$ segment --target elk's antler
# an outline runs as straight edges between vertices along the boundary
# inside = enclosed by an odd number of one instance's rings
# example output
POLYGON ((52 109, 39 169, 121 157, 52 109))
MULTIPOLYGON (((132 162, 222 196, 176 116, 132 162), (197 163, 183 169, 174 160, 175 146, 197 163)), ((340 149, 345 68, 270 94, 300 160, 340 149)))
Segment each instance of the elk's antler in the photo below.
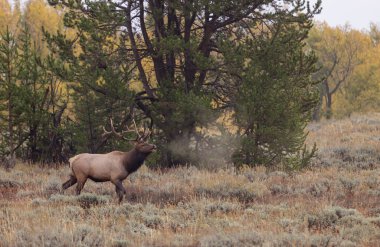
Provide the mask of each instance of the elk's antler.
MULTIPOLYGON (((114 127, 112 118, 110 118, 110 121, 111 131, 107 131, 103 125, 103 129, 104 133, 103 132, 102 137, 107 137, 113 134, 119 138, 120 138, 127 141, 136 141, 140 139, 141 137, 138 132, 136 127, 136 130, 130 130, 128 127, 127 130, 122 130, 121 132, 117 132, 114 127), (127 133, 131 133, 129 132, 135 132, 137 135, 137 137, 133 139, 126 138, 123 134, 127 133)), ((136 126, 135 122, 134 125, 136 126)), ((134 123, 134 120, 133 121, 134 123)))
POLYGON ((140 138, 141 140, 145 140, 150 136, 151 132, 148 128, 148 130, 146 130, 146 125, 144 125, 143 134, 140 138))

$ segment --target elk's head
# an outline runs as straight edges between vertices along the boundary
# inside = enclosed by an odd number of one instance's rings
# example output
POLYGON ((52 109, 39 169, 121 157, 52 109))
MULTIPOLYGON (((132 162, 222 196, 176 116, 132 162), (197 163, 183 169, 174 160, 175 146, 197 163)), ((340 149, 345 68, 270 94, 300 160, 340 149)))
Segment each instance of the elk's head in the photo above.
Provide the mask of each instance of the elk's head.
POLYGON ((149 154, 155 151, 156 149, 156 145, 148 143, 146 140, 137 140, 135 143, 135 149, 142 153, 145 153, 149 154))
POLYGON ((128 127, 127 130, 126 130, 119 132, 116 131, 111 118, 110 121, 111 131, 107 131, 103 126, 104 133, 103 136, 107 136, 113 134, 120 138, 124 140, 133 142, 136 150, 140 152, 141 153, 149 154, 155 151, 157 147, 153 144, 148 143, 147 140, 149 137, 151 133, 148 129, 146 132, 145 127, 143 133, 139 133, 135 122, 134 119, 132 119, 135 130, 130 130, 128 127), (136 138, 132 139, 127 138, 123 135, 128 132, 132 132, 136 133, 136 138))

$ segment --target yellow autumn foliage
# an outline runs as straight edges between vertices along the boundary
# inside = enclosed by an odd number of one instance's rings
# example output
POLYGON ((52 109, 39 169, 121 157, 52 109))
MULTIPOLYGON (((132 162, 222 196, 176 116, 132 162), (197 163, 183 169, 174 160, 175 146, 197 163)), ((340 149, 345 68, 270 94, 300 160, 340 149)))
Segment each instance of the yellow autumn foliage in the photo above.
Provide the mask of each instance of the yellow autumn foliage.
MULTIPOLYGON (((314 48, 319 60, 319 64, 324 70, 334 68, 328 78, 330 90, 338 84, 340 80, 344 80, 333 95, 332 108, 333 116, 338 117, 347 116, 355 112, 366 112, 378 110, 380 105, 380 60, 378 59, 380 55, 380 46, 373 43, 369 32, 352 29, 349 25, 344 26, 332 27, 325 23, 317 23, 315 27, 311 30, 308 42, 314 48), (334 66, 335 58, 339 62, 334 66)), ((325 98, 322 99, 322 111, 325 111, 326 103, 325 98)), ((322 74, 326 75, 328 71, 324 71, 322 74)))
POLYGON ((6 30, 7 26, 11 25, 12 13, 11 7, 9 2, 7 1, 9 0, 0 0, 0 33, 2 33, 6 30))
POLYGON ((63 26, 63 22, 62 17, 56 9, 51 7, 47 4, 45 0, 29 0, 26 4, 25 8, 24 17, 27 24, 30 30, 33 39, 36 44, 41 50, 43 56, 47 54, 48 50, 45 43, 43 41, 44 35, 43 37, 42 27, 50 33, 55 33, 59 30, 62 30, 63 26))

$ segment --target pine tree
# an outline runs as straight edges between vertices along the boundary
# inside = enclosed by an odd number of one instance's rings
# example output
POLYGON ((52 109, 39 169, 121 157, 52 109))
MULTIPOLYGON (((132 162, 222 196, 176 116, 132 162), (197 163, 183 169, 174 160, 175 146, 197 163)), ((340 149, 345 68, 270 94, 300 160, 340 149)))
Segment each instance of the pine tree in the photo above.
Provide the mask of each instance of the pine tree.
POLYGON ((4 34, 0 36, 0 99, 1 103, 0 106, 1 122, 6 124, 1 126, 1 145, 2 143, 1 151, 2 155, 8 156, 9 164, 13 164, 15 157, 15 150, 19 147, 16 143, 15 125, 17 121, 15 113, 15 107, 17 103, 16 94, 17 90, 16 77, 17 57, 18 53, 17 45, 14 37, 7 27, 4 34))
POLYGON ((0 49, 0 97, 1 107, 0 111, 1 135, 0 147, 1 155, 6 158, 7 164, 13 164, 17 153, 17 157, 34 162, 63 162, 68 158, 63 153, 63 147, 67 133, 63 133, 66 128, 62 124, 62 117, 68 103, 65 99, 57 79, 48 69, 47 62, 53 63, 55 59, 43 59, 39 47, 36 46, 32 38, 28 25, 24 23, 17 38, 13 35, 9 29, 1 36, 0 49))
MULTIPOLYGON (((108 32, 123 39, 107 39, 107 46, 113 45, 122 48, 123 52, 114 53, 114 60, 122 64, 126 62, 129 68, 134 68, 131 74, 136 90, 129 100, 132 104, 131 108, 139 111, 154 124, 160 147, 161 164, 169 166, 198 162, 197 147, 194 143, 203 138, 199 130, 214 122, 221 110, 229 108, 233 109, 232 105, 226 103, 236 89, 233 82, 235 77, 246 77, 241 71, 226 70, 224 65, 238 58, 234 53, 227 53, 222 49, 232 39, 236 44, 250 36, 254 37, 267 32, 265 28, 271 22, 279 26, 283 25, 287 28, 279 29, 281 33, 291 33, 295 30, 287 30, 293 25, 302 29, 303 25, 308 26, 312 17, 320 11, 320 0, 312 7, 304 1, 206 1, 202 0, 192 1, 147 1, 141 0, 120 2, 116 1, 94 1, 90 2, 51 0, 50 4, 65 7, 67 11, 64 19, 66 27, 77 29, 77 37, 69 40, 62 34, 50 38, 51 47, 57 48, 56 53, 74 69, 85 65, 94 69, 90 72, 83 69, 86 75, 76 79, 81 85, 85 85, 96 93, 104 94, 101 86, 92 84, 96 82, 94 76, 106 63, 102 47, 97 47, 98 54, 93 50, 91 57, 87 51, 94 48, 90 43, 102 39, 102 34, 108 32), (78 44, 82 48, 77 50, 78 44), (91 78, 92 82, 87 81, 91 78)), ((269 105, 274 96, 266 99, 265 105, 269 105)), ((283 128, 288 131, 290 123, 286 123, 283 128)), ((247 61, 252 58, 242 57, 247 61)), ((304 121, 305 116, 298 117, 304 121)), ((265 62, 270 63, 264 56, 265 62)), ((314 107, 310 103, 309 108, 314 107)))
POLYGON ((258 35, 253 39, 247 39, 238 43, 231 42, 226 48, 230 54, 235 54, 236 59, 230 60, 225 69, 238 68, 240 77, 234 77, 235 89, 230 96, 230 104, 233 105, 234 119, 239 129, 238 133, 240 137, 241 145, 234 155, 234 162, 239 164, 258 165, 270 165, 283 164, 289 167, 298 168, 305 165, 314 152, 302 151, 303 159, 292 159, 301 153, 307 134, 305 130, 306 124, 310 119, 314 108, 318 102, 318 81, 313 81, 311 75, 317 71, 315 64, 317 60, 314 54, 305 51, 305 38, 313 23, 304 21, 301 25, 277 23, 268 26, 267 32, 258 35))
POLYGON ((68 70, 62 67, 55 68, 57 74, 63 79, 73 81, 70 85, 74 102, 75 120, 73 132, 74 132, 74 142, 77 147, 79 152, 99 152, 109 150, 116 148, 120 149, 129 147, 129 143, 122 143, 117 140, 103 139, 102 135, 103 131, 103 127, 109 123, 109 118, 113 119, 117 128, 125 128, 126 124, 130 124, 132 117, 140 118, 138 112, 134 110, 131 86, 133 68, 128 60, 123 58, 127 48, 125 42, 125 37, 121 36, 117 30, 95 30, 92 21, 96 22, 96 20, 86 20, 87 24, 79 27, 78 38, 80 40, 75 50, 65 39, 65 35, 59 35, 55 37, 46 32, 46 35, 50 43, 50 47, 54 50, 57 43, 59 47, 66 46, 65 53, 60 51, 64 62, 69 62, 70 66, 68 70), (81 52, 79 56, 74 55, 79 49, 81 52), (87 37, 91 34, 91 38, 87 37))
POLYGON ((47 121, 47 114, 46 103, 49 92, 46 83, 42 78, 42 74, 41 61, 39 57, 38 50, 33 43, 33 41, 28 27, 25 23, 18 40, 19 44, 19 53, 18 74, 17 78, 19 86, 19 93, 18 91, 20 105, 19 106, 19 113, 20 118, 19 122, 24 128, 26 133, 21 133, 28 141, 28 148, 26 156, 29 159, 34 162, 38 161, 41 155, 41 150, 39 150, 40 127, 41 127, 43 121, 47 121))

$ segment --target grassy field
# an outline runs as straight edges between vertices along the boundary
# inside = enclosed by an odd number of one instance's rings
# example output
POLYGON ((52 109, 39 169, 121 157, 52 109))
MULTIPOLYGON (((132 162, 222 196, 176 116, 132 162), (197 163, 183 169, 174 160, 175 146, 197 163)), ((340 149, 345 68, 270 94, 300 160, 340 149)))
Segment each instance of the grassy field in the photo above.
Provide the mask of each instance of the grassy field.
POLYGON ((280 171, 269 171, 262 167, 211 171, 192 167, 172 169, 164 172, 151 170, 144 166, 124 182, 128 192, 123 204, 118 205, 113 187, 110 183, 98 184, 88 181, 81 196, 74 196, 74 187, 62 194, 58 193, 61 183, 65 181, 69 172, 68 167, 49 169, 19 163, 10 173, 0 168, 0 246, 380 246, 380 113, 366 116, 354 116, 349 119, 324 122, 309 125, 309 143, 317 143, 319 150, 311 168, 291 175, 280 171))

